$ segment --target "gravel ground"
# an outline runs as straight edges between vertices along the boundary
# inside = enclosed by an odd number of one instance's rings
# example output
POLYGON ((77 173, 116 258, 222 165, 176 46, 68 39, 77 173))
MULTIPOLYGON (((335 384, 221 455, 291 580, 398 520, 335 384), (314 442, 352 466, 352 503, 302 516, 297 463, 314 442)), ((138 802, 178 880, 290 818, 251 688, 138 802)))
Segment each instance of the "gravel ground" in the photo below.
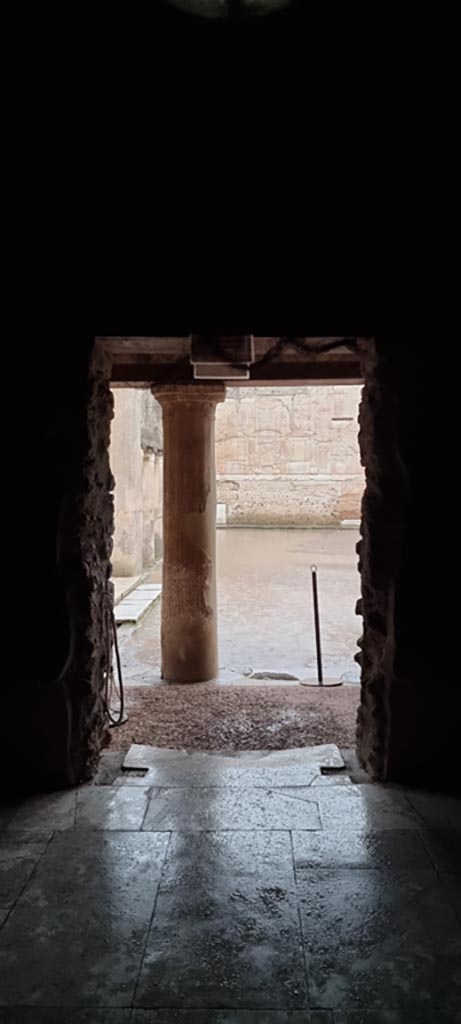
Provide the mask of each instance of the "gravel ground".
POLYGON ((329 743, 351 748, 355 743, 356 719, 360 687, 346 686, 320 691, 306 687, 267 685, 236 686, 205 683, 187 686, 170 684, 153 687, 129 687, 126 698, 127 724, 111 731, 111 750, 126 750, 133 743, 190 750, 217 751, 264 750, 329 743))

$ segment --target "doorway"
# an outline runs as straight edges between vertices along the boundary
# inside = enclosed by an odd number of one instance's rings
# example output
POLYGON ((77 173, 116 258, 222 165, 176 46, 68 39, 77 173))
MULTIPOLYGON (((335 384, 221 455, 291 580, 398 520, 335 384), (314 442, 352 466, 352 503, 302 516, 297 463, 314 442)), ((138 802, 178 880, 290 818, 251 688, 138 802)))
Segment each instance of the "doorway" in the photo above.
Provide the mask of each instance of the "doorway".
MULTIPOLYGON (((344 746, 354 744, 360 673, 354 659, 359 629, 355 611, 359 587, 355 552, 363 477, 357 446, 357 414, 361 388, 357 382, 348 384, 242 387, 228 386, 226 401, 218 408, 216 430, 218 521, 218 573, 220 660, 219 682, 225 689, 217 690, 216 684, 195 684, 191 687, 162 685, 160 666, 160 605, 153 607, 134 628, 121 627, 123 669, 132 711, 126 731, 129 741, 203 749, 268 748, 340 740, 344 746), (318 562, 325 664, 330 675, 334 671, 346 688, 328 696, 301 689, 299 681, 316 672, 309 570, 313 561, 318 562), (277 438, 277 406, 290 407, 290 428, 277 438), (255 466, 251 475, 242 457, 244 434, 255 466), (236 439, 240 462, 234 456, 228 437, 236 439), (267 457, 269 453, 279 472, 268 472, 267 457), (239 405, 240 426, 231 419, 239 405), (290 487, 295 500, 290 504, 286 498, 290 487), (255 514, 254 489, 260 497, 255 514), (231 499, 238 485, 239 500, 231 499), (254 423, 249 411, 253 404, 254 423)), ((118 392, 139 402, 142 391, 125 388, 118 392)), ((142 577, 150 582, 161 579, 158 563, 151 575, 142 577)), ((123 742, 122 730, 115 742, 123 742)))

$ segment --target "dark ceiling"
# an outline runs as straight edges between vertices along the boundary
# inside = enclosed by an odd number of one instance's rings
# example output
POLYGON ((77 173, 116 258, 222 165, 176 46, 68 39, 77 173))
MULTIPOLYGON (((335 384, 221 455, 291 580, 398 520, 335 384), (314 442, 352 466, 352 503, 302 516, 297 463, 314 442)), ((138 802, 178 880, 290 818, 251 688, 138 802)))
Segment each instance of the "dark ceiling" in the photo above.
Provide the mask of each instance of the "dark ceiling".
POLYGON ((397 316, 417 311, 434 268, 436 139, 439 123, 433 66, 425 61, 423 18, 408 27, 374 11, 354 25, 345 12, 320 26, 309 4, 296 4, 272 16, 233 23, 190 17, 165 3, 156 4, 146 25, 112 21, 102 32, 80 21, 67 30, 54 23, 53 33, 29 23, 6 33, 5 40, 6 241, 11 299, 17 304, 26 292, 37 315, 64 320, 69 315, 100 333, 186 333, 207 328, 268 333, 295 331, 302 333, 371 332, 377 317, 387 330, 397 316))

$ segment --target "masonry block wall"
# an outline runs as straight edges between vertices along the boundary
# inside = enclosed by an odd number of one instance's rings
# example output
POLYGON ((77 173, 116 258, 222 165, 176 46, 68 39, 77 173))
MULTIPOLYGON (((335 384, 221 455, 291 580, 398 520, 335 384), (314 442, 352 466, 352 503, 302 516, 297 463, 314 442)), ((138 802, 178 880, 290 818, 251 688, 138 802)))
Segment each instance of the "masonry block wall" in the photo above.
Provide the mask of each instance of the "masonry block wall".
POLYGON ((361 539, 358 548, 362 595, 358 609, 363 616, 360 662, 362 687, 357 736, 359 756, 374 778, 394 780, 446 791, 461 791, 458 755, 461 720, 461 691, 457 671, 455 608, 449 596, 456 588, 458 556, 450 541, 449 510, 454 507, 456 482, 450 467, 453 449, 450 438, 455 436, 456 403, 449 398, 450 388, 433 389, 433 366, 422 346, 406 344, 403 339, 381 337, 362 352, 365 384, 360 412, 360 448, 367 475, 362 507, 361 539), (447 543, 452 555, 446 560, 447 543))
POLYGON ((335 526, 348 519, 359 519, 364 480, 358 449, 358 411, 361 387, 340 386, 229 388, 225 403, 218 407, 216 427, 219 525, 288 526, 335 526))
POLYGON ((162 544, 162 438, 160 406, 150 391, 144 389, 114 388, 114 417, 111 434, 110 462, 115 481, 115 523, 112 562, 114 575, 125 577, 138 575, 142 570, 151 568, 161 556, 162 544))
MULTIPOLYGON (((358 409, 361 391, 360 386, 339 386, 228 388, 225 402, 217 406, 216 443, 218 521, 219 526, 337 526, 346 520, 359 520, 365 473, 360 463, 358 444, 358 409)), ((114 387, 114 418, 112 426, 110 459, 115 481, 115 528, 112 562, 116 576, 133 576, 151 566, 162 556, 162 430, 158 403, 148 390, 114 387)))

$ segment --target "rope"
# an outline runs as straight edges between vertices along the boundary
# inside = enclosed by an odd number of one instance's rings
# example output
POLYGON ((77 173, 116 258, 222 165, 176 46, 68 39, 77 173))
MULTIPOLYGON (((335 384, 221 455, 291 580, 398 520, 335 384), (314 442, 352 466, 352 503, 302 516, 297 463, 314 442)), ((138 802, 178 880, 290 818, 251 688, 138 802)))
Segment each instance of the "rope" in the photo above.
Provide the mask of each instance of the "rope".
POLYGON ((108 621, 107 626, 108 647, 107 652, 107 667, 105 679, 105 688, 104 705, 111 729, 118 727, 126 721, 125 712, 125 696, 116 624, 114 612, 109 596, 107 600, 108 621), (119 702, 119 710, 115 715, 111 708, 114 692, 119 702), (112 661, 112 645, 115 652, 115 660, 117 669, 118 683, 115 678, 112 661))

